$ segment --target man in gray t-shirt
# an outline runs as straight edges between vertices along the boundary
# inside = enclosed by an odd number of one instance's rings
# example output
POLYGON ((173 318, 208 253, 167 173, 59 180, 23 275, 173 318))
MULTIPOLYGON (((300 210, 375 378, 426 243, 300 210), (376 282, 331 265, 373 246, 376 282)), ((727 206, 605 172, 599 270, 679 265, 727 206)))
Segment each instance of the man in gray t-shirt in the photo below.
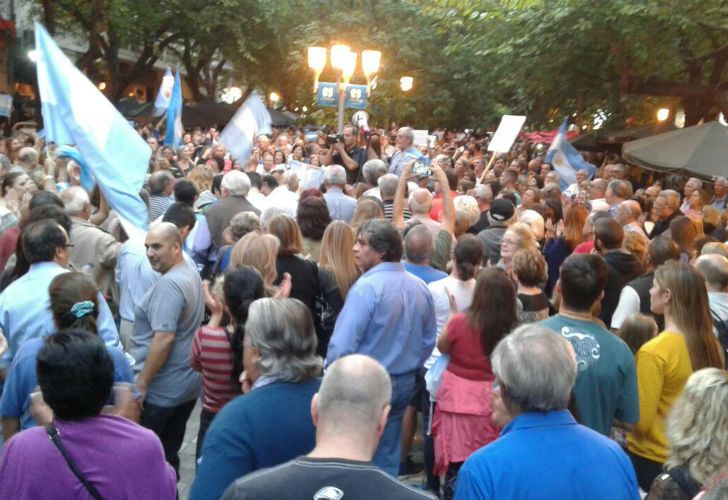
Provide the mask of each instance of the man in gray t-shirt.
POLYGON ((186 424, 200 390, 200 380, 198 374, 192 370, 189 360, 194 336, 203 319, 204 305, 201 280, 196 271, 185 263, 182 251, 182 239, 178 228, 170 223, 162 223, 149 231, 145 239, 146 252, 152 268, 161 274, 159 280, 145 295, 140 306, 136 306, 132 351, 135 361, 136 383, 144 405, 141 424, 155 432, 163 444, 167 461, 177 470, 179 466, 178 453, 183 440, 186 424))

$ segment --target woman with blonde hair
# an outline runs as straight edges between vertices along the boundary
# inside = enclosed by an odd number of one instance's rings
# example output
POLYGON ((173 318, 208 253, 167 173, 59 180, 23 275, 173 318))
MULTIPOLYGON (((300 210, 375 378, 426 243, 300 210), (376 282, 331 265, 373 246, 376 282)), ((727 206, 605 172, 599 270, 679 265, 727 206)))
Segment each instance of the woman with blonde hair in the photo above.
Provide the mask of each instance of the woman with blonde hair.
MULTIPOLYGON (((313 318, 316 311, 316 298, 319 288, 317 266, 315 262, 302 258, 301 254, 303 250, 303 238, 297 222, 291 216, 282 214, 271 219, 268 225, 268 232, 277 238, 280 243, 277 253, 275 264, 278 275, 274 284, 278 285, 285 273, 291 274, 292 286, 290 297, 300 300, 308 307, 313 318)), ((322 344, 320 338, 318 344, 322 344)), ((320 345, 320 349, 325 347, 320 345)))
POLYGON ((675 404, 667 420, 667 436, 669 440, 669 456, 665 465, 666 472, 657 477, 652 484, 648 498, 659 500, 682 499, 692 499, 702 487, 709 484, 715 476, 723 470, 728 462, 728 379, 728 372, 715 368, 706 368, 695 372, 689 379, 682 395, 675 404))
POLYGON ((723 355, 717 340, 714 335, 707 291, 702 275, 691 266, 680 262, 666 262, 655 271, 653 285, 650 291, 651 311, 655 314, 664 314, 665 327, 663 331, 640 348, 636 356, 636 363, 640 410, 640 420, 627 438, 629 455, 634 465, 640 487, 647 492, 655 477, 659 475, 668 456, 668 444, 665 432, 665 420, 674 403, 682 393, 688 379, 693 372, 708 367, 723 368, 723 355))
POLYGON ((217 201, 217 197, 212 193, 211 189, 213 181, 213 175, 211 170, 203 166, 195 166, 188 172, 187 177, 195 186, 199 194, 197 201, 195 203, 195 208, 199 210, 208 205, 217 201))
POLYGON ((501 258, 496 266, 510 274, 512 267, 514 254, 519 250, 526 249, 537 249, 538 247, 536 239, 529 225, 521 222, 518 222, 508 227, 504 234, 501 244, 501 250, 500 254, 501 258))
POLYGON ((337 318, 343 306, 348 291, 360 275, 359 269, 356 265, 353 252, 354 237, 349 225, 342 221, 332 221, 325 230, 321 243, 321 250, 318 271, 319 286, 320 293, 317 299, 317 320, 319 327, 319 336, 320 346, 320 350, 326 351, 337 318))
POLYGON ((373 199, 364 198, 359 200, 357 207, 352 217, 351 228, 354 235, 356 235, 360 226, 364 224, 364 222, 375 219, 382 219, 385 217, 383 208, 380 202, 373 199))
POLYGON ((259 271, 263 277, 266 292, 270 296, 274 295, 275 291, 274 283, 278 277, 276 265, 276 258, 280 246, 280 242, 276 236, 258 231, 254 231, 246 235, 237 242, 233 249, 230 261, 230 269, 239 268, 246 265, 250 265, 259 271))

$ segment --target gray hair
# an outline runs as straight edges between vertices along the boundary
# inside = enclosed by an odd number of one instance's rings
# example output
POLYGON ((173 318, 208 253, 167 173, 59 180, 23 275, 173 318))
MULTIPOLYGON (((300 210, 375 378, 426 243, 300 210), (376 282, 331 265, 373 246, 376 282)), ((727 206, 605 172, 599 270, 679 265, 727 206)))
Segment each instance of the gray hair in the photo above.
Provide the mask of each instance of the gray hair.
POLYGON ((260 356, 258 367, 263 375, 275 376, 278 380, 286 382, 301 382, 312 378, 320 374, 322 367, 322 359, 316 355, 317 339, 311 314, 308 308, 297 299, 264 298, 254 301, 250 306, 245 328, 246 347, 251 346, 259 350, 260 356))
POLYGON ((404 244, 405 255, 408 261, 414 264, 428 264, 434 252, 434 244, 431 231, 423 224, 418 223, 411 226, 408 230, 405 237, 404 244))
POLYGON ((390 403, 392 391, 389 375, 381 364, 372 358, 359 354, 353 354, 338 359, 328 367, 318 393, 318 411, 319 421, 328 430, 345 433, 359 429, 376 428, 381 413, 385 406, 390 403))
POLYGON ((378 184, 378 179, 387 173, 387 166, 383 160, 376 159, 366 161, 362 167, 362 172, 364 179, 370 186, 374 186, 378 184))
POLYGON ((413 214, 425 214, 429 212, 431 207, 433 197, 429 190, 422 188, 418 188, 412 192, 409 198, 409 205, 410 209, 413 214))
POLYGON ((387 198, 388 199, 394 197, 398 185, 399 179, 395 174, 388 174, 381 176, 378 180, 378 184, 382 198, 387 198))
POLYGON ((324 176, 324 184, 327 186, 344 186, 347 182, 346 171, 343 166, 337 165, 332 165, 328 167, 328 168, 324 176))
POLYGON ((493 194, 492 189, 489 185, 485 184, 481 184, 476 186, 473 191, 474 198, 487 202, 492 202, 493 198, 493 194))
POLYGON ((632 193, 631 186, 625 181, 620 179, 616 179, 609 182, 608 187, 616 197, 624 200, 628 198, 632 193))
POLYGON ((161 170, 154 173, 150 176, 149 182, 150 194, 155 195, 163 193, 166 188, 170 183, 174 183, 174 176, 169 172, 165 170, 161 170))
MULTIPOLYGON (((728 184, 728 180, 725 177, 721 176, 717 176, 714 181, 714 185, 719 183, 724 184, 728 184)), ((0 156, 0 160, 1 162, 1 158, 0 156)))
POLYGON ((608 184, 606 180, 602 178, 597 178, 592 181, 591 182, 591 187, 596 187, 602 194, 603 195, 606 191, 608 184))
POLYGON ((262 213, 260 222, 264 230, 268 230, 267 229, 270 223, 276 216, 281 215, 288 215, 287 211, 279 207, 269 207, 262 213))
POLYGON ((680 194, 676 191, 671 189, 667 189, 659 192, 658 197, 664 198, 669 208, 673 210, 677 210, 680 205, 680 194))
POLYGON ((253 212, 249 211, 239 212, 233 216, 230 222, 230 226, 233 239, 237 241, 247 234, 254 231, 260 230, 261 224, 259 217, 253 212))
POLYGON ((85 189, 79 186, 72 186, 60 193, 60 197, 64 204, 65 212, 69 215, 77 215, 85 209, 90 202, 89 196, 85 189))
POLYGON ((412 128, 408 127, 402 127, 398 130, 397 135, 401 134, 405 136, 408 140, 410 144, 411 145, 414 141, 414 132, 412 128))
POLYGON ((503 397, 522 412, 542 412, 565 409, 568 405, 572 389, 576 380, 577 366, 573 349, 567 340, 547 328, 529 324, 518 328, 501 340, 494 350, 491 359, 494 375, 501 385, 503 397))
POLYGON ((700 483, 704 484, 723 468, 728 461, 728 414, 725 410, 728 405, 728 372, 717 368, 704 368, 693 373, 689 378, 681 396, 674 404, 666 422, 666 434, 670 442, 668 458, 666 466, 670 468, 687 465, 691 476, 700 483))
POLYGON ((299 179, 298 175, 294 172, 290 170, 285 172, 283 179, 283 183, 287 186, 290 191, 294 192, 298 191, 299 185, 299 179))
POLYGON ((224 175, 221 184, 221 189, 225 189, 229 192, 231 196, 246 196, 250 189, 251 185, 249 177, 243 172, 236 170, 232 170, 224 175))

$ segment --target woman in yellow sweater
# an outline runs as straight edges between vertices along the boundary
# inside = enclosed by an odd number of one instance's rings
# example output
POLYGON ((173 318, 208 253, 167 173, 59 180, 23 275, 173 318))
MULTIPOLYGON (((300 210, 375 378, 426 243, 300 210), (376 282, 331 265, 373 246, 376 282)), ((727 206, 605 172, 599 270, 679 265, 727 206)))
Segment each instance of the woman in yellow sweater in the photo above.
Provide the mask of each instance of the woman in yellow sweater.
POLYGON ((628 451, 634 465, 640 487, 647 492, 654 478, 661 473, 668 454, 668 443, 665 433, 665 419, 673 403, 682 393, 687 380, 694 371, 708 367, 723 368, 722 353, 713 332, 707 293, 703 278, 692 266, 677 262, 669 262, 657 268, 650 293, 652 313, 665 315, 665 330, 643 345, 637 353, 636 360, 640 406, 640 419, 632 433, 628 437, 628 451))

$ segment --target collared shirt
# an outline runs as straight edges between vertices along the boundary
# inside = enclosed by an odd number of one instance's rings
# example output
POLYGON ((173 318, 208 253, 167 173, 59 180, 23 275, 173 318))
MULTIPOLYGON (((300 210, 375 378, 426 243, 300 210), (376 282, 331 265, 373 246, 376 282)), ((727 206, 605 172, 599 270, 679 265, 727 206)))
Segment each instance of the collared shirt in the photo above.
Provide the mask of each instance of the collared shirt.
MULTIPOLYGON (((146 254, 146 249, 142 240, 129 239, 122 246, 117 259, 115 274, 120 293, 119 312, 121 318, 134 323, 136 307, 142 304, 143 297, 154 285, 158 281, 160 274, 152 269, 146 254)), ((191 256, 184 252, 185 261, 196 271, 196 266, 191 256)))
POLYGON ((636 500, 640 498, 635 472, 630 460, 617 443, 577 423, 567 410, 539 413, 524 413, 517 416, 504 427, 499 438, 471 455, 459 471, 455 500, 462 500, 493 498, 559 500, 585 499, 600 500, 636 500))
POLYGON ((167 210, 175 201, 174 196, 156 195, 150 195, 149 200, 149 220, 152 221, 163 215, 167 210))
POLYGON ((192 246, 192 256, 197 263, 204 265, 208 263, 208 261, 213 262, 216 260, 216 253, 209 251, 212 249, 213 243, 206 217, 203 217, 196 222, 194 239, 192 246))
POLYGON ((344 193, 339 188, 329 186, 326 193, 323 195, 330 213, 332 220, 341 220, 347 223, 350 223, 357 206, 357 201, 344 193))
POLYGON ((413 146, 411 146, 403 151, 399 150, 393 155, 389 165, 388 173, 394 174, 400 177, 404 169, 404 165, 423 156, 419 150, 413 146))
POLYGON ((719 199, 714 196, 711 202, 712 206, 721 211, 724 211, 728 206, 728 195, 725 196, 719 199))
MULTIPOLYGON (((56 331, 50 307, 49 285, 55 277, 68 271, 54 262, 40 262, 31 265, 29 271, 6 288, 0 296, 0 326, 9 343, 9 349, 3 356, 3 365, 7 366, 23 343, 30 339, 50 335, 56 331)), ((108 346, 121 348, 118 332, 110 310, 103 296, 99 292, 98 297, 99 307, 98 324, 99 334, 108 346)))
POLYGON ((271 207, 279 208, 285 211, 287 215, 295 219, 297 214, 297 210, 299 198, 298 194, 290 190, 287 185, 284 184, 275 188, 266 198, 266 208, 271 207))
POLYGON ((343 308, 337 320, 328 350, 327 365, 339 358, 352 353, 366 354, 376 359, 393 375, 408 373, 423 366, 433 349, 437 333, 433 298, 424 282, 406 272, 403 265, 398 262, 385 262, 377 265, 360 277, 349 291, 343 308))

